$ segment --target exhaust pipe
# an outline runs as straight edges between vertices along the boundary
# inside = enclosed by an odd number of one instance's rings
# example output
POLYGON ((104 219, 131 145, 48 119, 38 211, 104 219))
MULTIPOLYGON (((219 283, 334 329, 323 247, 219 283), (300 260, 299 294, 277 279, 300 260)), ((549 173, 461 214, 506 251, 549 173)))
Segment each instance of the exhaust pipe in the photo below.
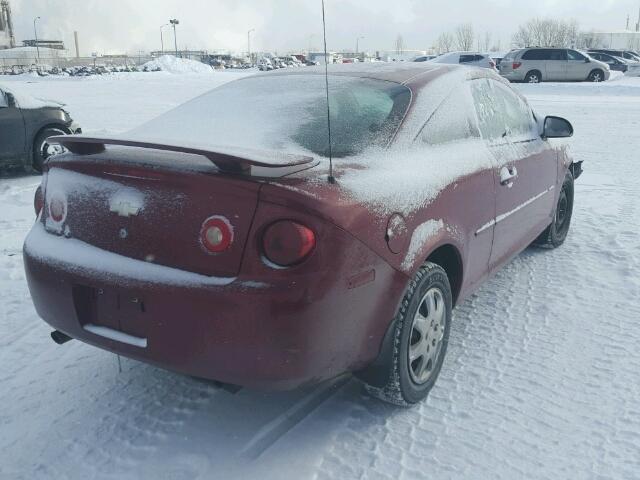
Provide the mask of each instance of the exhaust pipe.
POLYGON ((71 340, 73 340, 73 338, 57 330, 56 330, 50 333, 52 339, 56 344, 61 345, 71 340))

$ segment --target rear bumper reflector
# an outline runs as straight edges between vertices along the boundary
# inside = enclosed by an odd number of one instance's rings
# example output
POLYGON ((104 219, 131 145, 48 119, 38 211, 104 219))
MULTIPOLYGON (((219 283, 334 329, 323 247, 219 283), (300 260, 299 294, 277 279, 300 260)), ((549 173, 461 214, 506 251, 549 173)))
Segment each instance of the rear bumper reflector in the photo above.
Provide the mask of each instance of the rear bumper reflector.
POLYGON ((130 345, 141 348, 147 348, 147 339, 133 336, 110 328, 91 324, 85 324, 82 329, 99 336, 130 345))

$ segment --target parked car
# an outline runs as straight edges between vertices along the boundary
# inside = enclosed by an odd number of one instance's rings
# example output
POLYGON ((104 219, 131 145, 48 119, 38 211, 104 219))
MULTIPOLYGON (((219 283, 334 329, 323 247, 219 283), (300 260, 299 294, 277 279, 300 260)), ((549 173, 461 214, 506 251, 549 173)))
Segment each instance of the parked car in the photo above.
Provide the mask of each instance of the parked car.
POLYGON ((437 57, 435 56, 437 55, 420 55, 422 56, 418 56, 413 59, 414 62, 423 62, 427 61, 432 60, 437 57))
POLYGON ((449 64, 458 64, 468 66, 472 66, 495 69, 496 65, 494 60, 489 55, 472 52, 450 52, 439 56, 429 61, 436 63, 449 64))
POLYGON ((500 75, 509 80, 532 83, 538 83, 544 81, 583 81, 600 82, 610 79, 610 69, 607 64, 593 59, 577 50, 561 48, 540 48, 536 47, 510 51, 501 63, 500 75))
POLYGON ((573 205, 573 183, 582 170, 551 138, 572 136, 571 123, 558 117, 537 117, 520 94, 491 70, 410 62, 382 67, 366 64, 330 66, 331 101, 340 107, 331 110, 333 169, 329 169, 324 68, 289 69, 252 76, 223 85, 118 138, 77 136, 55 138, 68 152, 50 159, 35 197, 36 221, 24 244, 24 261, 29 288, 38 314, 55 329, 52 336, 59 344, 74 338, 107 350, 188 374, 251 387, 289 389, 353 371, 374 395, 400 405, 421 401, 433 386, 445 358, 453 308, 530 243, 560 247, 569 231, 573 205))
POLYGON ((262 58, 258 60, 257 65, 259 70, 262 71, 269 71, 274 69, 274 67, 270 60, 266 58, 262 58))
POLYGON ((0 168, 8 168, 25 167, 41 171, 43 163, 52 155, 61 151, 61 146, 49 143, 49 137, 67 134, 81 133, 81 128, 73 120, 63 104, 58 103, 47 100, 40 100, 11 90, 7 87, 0 85, 0 168))
POLYGON ((589 54, 594 53, 603 53, 622 58, 629 61, 636 62, 640 62, 640 55, 636 52, 629 50, 600 49, 589 49, 588 52, 589 54))
POLYGON ((504 57, 500 56, 492 55, 490 55, 496 66, 495 68, 499 71, 500 69, 500 65, 504 57))
POLYGON ((607 64, 612 71, 617 71, 626 72, 629 67, 629 63, 625 60, 621 58, 610 55, 605 53, 595 52, 589 52, 589 57, 607 64))

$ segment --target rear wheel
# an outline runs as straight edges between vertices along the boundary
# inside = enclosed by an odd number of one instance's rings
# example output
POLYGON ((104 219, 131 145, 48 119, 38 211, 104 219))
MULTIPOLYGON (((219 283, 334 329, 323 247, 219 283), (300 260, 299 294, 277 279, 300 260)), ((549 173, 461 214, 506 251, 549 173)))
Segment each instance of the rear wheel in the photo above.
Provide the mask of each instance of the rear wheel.
POLYGON ((588 80, 592 82, 600 82, 604 81, 604 72, 601 70, 597 69, 592 71, 589 75, 588 80))
POLYGON ((563 244, 568 234, 570 226, 572 215, 574 196, 574 182, 572 174, 567 172, 558 200, 555 211, 553 221, 538 238, 534 241, 534 245, 550 248, 557 248, 563 244))
POLYGON ((41 172, 45 161, 51 156, 55 154, 61 153, 65 150, 62 146, 55 144, 51 144, 47 141, 50 137, 60 135, 65 135, 68 133, 60 128, 52 127, 45 129, 39 133, 34 142, 32 166, 36 171, 41 172))
POLYGON ((452 311, 452 292, 446 272, 438 265, 428 262, 420 268, 415 277, 410 283, 395 320, 393 354, 390 358, 390 375, 383 387, 374 387, 367 385, 367 391, 374 396, 390 403, 406 406, 417 403, 425 398, 434 385, 441 369, 446 352, 449 335, 452 311))
POLYGON ((528 83, 539 83, 542 81, 542 77, 540 72, 538 71, 529 71, 525 77, 525 82, 528 83))

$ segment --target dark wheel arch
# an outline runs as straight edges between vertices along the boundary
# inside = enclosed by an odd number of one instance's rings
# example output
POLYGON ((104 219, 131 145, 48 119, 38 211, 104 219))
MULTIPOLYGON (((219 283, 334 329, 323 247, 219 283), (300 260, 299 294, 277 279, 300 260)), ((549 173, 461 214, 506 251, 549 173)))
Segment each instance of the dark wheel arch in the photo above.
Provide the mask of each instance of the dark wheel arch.
MULTIPOLYGON (((386 332, 381 344, 380 350, 376 358, 367 368, 354 373, 358 378, 369 385, 380 388, 388 379, 391 372, 389 367, 394 350, 395 326, 395 319, 390 319, 386 332)), ((451 288, 452 300, 452 307, 456 306, 461 289, 463 277, 463 267, 461 254, 456 247, 450 244, 446 244, 438 247, 430 253, 424 263, 431 263, 439 266, 445 271, 451 288)), ((399 301, 397 308, 400 309, 400 304, 406 293, 405 291, 399 301)))
POLYGON ((452 314, 452 297, 448 277, 442 267, 427 261, 418 270, 416 274, 409 282, 397 313, 392 321, 390 338, 391 352, 385 359, 386 363, 379 371, 379 376, 373 380, 361 377, 365 382, 368 393, 384 401, 398 405, 407 406, 419 402, 425 398, 437 380, 446 353, 452 314), (414 347, 414 333, 419 333, 415 338, 416 346, 426 345, 421 354, 419 348, 415 353, 415 357, 411 359, 411 352, 414 347), (427 297, 433 294, 437 296, 431 300, 429 307, 423 311, 427 297), (428 369, 428 376, 423 380, 421 372, 428 369), (417 378, 412 374, 417 369, 417 378), (421 324, 421 328, 413 326, 421 324))
POLYGON ((542 73, 538 70, 537 69, 533 69, 533 70, 528 71, 525 77, 524 81, 527 83, 539 83, 543 81, 542 73), (534 75, 538 78, 538 82, 532 82, 531 79, 534 75))
POLYGON ((571 171, 567 171, 565 175, 558 201, 554 211, 553 221, 533 242, 534 246, 546 248, 556 248, 561 246, 565 241, 569 231, 573 212, 574 200, 574 178, 571 171))
POLYGON ((71 130, 65 125, 61 124, 53 123, 41 127, 32 137, 30 143, 30 150, 27 158, 31 160, 30 161, 27 167, 31 167, 37 171, 41 171, 42 167, 40 158, 35 158, 39 156, 38 151, 38 145, 41 141, 42 135, 49 130, 55 130, 59 132, 63 132, 65 134, 72 134, 71 130))
POLYGON ((594 68, 589 74, 587 78, 588 81, 595 82, 600 82, 604 81, 605 77, 604 72, 603 70, 599 68, 594 68), (599 81, 597 78, 596 80, 596 75, 599 75, 599 81))

